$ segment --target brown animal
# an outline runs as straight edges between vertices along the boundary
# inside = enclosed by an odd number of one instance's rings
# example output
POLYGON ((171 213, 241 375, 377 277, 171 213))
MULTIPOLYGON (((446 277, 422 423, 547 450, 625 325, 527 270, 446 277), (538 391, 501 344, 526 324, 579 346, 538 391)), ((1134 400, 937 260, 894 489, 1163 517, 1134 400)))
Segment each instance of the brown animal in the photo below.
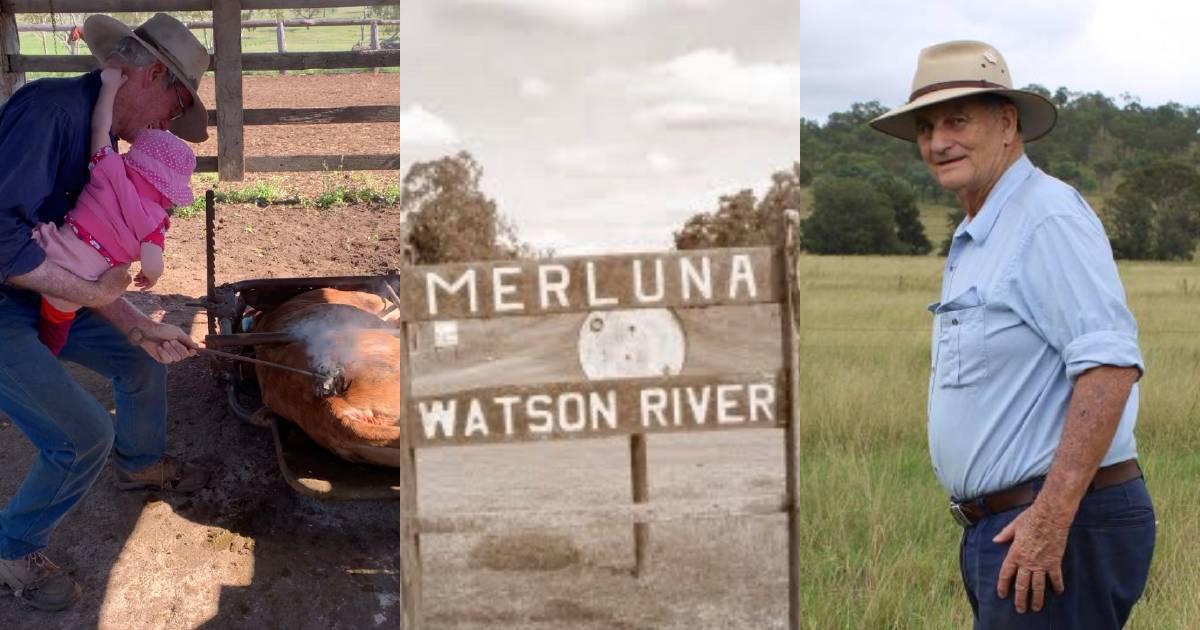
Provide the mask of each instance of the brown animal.
POLYGON ((385 307, 385 301, 373 293, 319 289, 304 293, 255 318, 251 332, 288 332, 300 339, 293 343, 257 346, 256 352, 259 359, 326 374, 339 371, 347 386, 344 391, 328 397, 319 397, 312 377, 260 365, 255 368, 264 404, 275 413, 299 425, 311 439, 346 460, 389 466, 399 466, 401 403, 400 399, 401 347, 394 327, 379 317, 385 307))

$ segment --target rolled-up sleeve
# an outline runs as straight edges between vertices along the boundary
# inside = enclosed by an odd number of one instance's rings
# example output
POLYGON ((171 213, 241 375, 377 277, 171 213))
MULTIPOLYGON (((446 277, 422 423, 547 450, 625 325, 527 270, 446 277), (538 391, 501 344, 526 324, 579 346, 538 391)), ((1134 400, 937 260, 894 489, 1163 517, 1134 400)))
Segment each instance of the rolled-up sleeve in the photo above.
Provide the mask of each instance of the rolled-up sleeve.
POLYGON ((65 113, 56 106, 36 106, 27 100, 7 106, 0 114, 0 282, 27 273, 40 265, 45 258, 45 252, 30 238, 37 223, 37 211, 54 189, 54 183, 63 157, 57 148, 65 146, 68 125, 65 113))
POLYGON ((1031 232, 1022 250, 1013 289, 1021 298, 1025 306, 1027 322, 1061 355, 1068 376, 1072 381, 1085 371, 1103 365, 1138 368, 1144 374, 1145 367, 1138 343, 1136 322, 1128 308, 1124 291, 1108 241, 1099 223, 1082 216, 1057 215, 1046 218, 1031 232))

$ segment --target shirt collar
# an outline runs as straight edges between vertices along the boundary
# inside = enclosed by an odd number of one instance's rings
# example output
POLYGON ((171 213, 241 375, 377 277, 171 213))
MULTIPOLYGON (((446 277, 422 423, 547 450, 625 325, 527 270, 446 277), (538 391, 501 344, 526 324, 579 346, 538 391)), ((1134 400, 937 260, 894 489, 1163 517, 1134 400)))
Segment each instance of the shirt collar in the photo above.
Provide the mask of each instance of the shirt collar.
POLYGON ((984 204, 975 218, 969 221, 965 218, 955 231, 954 237, 958 238, 965 233, 978 243, 982 243, 990 233, 1000 213, 1003 206, 1014 191, 1036 170, 1026 155, 1022 154, 1020 158, 1009 166, 990 192, 984 204))

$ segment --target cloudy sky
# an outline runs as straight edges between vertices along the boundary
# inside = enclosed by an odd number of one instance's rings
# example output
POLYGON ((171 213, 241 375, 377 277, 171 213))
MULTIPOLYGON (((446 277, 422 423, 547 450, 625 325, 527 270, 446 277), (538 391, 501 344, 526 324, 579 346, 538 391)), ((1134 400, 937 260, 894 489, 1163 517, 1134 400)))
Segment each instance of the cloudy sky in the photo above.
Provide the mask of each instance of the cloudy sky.
POLYGON ((517 225, 522 239, 563 254, 663 249, 672 245, 671 235, 692 213, 715 208, 719 196, 752 187, 761 196, 774 172, 788 168, 799 155, 801 5, 795 0, 405 0, 402 6, 401 129, 402 166, 466 149, 484 166, 483 189, 517 225))
POLYGON ((851 103, 875 100, 892 107, 907 98, 919 50, 929 44, 956 39, 978 39, 992 44, 1004 55, 1018 87, 1036 82, 1052 90, 1062 85, 1076 91, 1100 91, 1114 98, 1125 92, 1137 96, 1143 105, 1154 106, 1171 101, 1200 106, 1200 39, 1194 31, 1200 22, 1200 3, 1171 0, 1014 0, 986 3, 939 0, 919 0, 901 3, 878 0, 800 0, 801 113, 805 117, 823 122, 829 113, 847 109, 851 103))

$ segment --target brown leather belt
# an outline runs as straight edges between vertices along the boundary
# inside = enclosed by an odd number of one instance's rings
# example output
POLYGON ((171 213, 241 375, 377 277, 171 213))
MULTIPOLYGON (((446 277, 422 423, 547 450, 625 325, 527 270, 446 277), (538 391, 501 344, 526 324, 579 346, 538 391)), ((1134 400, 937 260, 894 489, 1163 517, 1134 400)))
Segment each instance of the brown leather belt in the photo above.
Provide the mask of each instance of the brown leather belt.
MULTIPOLYGON (((950 501, 950 511, 955 521, 963 527, 970 527, 988 514, 996 514, 1031 504, 1036 496, 1035 485, 1042 477, 1018 485, 983 497, 981 502, 978 498, 960 502, 950 501)), ((1143 476, 1136 459, 1130 459, 1098 469, 1089 487, 1088 492, 1107 488, 1139 478, 1143 476)))

